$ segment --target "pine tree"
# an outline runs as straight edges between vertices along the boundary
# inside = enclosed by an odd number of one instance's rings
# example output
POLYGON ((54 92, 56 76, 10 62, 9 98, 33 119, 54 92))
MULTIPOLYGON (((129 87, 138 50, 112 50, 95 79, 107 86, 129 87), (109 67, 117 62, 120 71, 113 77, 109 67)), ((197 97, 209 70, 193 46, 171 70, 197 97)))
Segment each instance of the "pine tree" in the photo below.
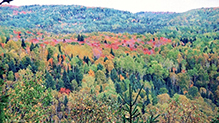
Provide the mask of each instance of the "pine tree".
POLYGON ((58 49, 61 54, 62 54, 61 45, 58 45, 58 49))
POLYGON ((26 61, 25 59, 24 64, 25 68, 32 64, 31 61, 31 59, 30 58, 26 56, 26 61))
POLYGON ((106 56, 104 59, 104 62, 107 62, 105 61, 109 59, 107 58, 106 56))
POLYGON ((103 70, 103 65, 100 64, 100 62, 97 66, 97 70, 103 70))
POLYGON ((53 52, 49 47, 48 50, 47 61, 51 58, 52 58, 53 54, 53 52))
POLYGON ((81 35, 78 34, 77 41, 81 41, 81 35))
POLYGON ((81 41, 84 41, 84 38, 81 34, 81 41))
MULTIPOLYGON (((4 78, 2 76, 5 72, 4 66, 1 64, 0 65, 0 123, 3 123, 5 119, 5 112, 4 108, 6 108, 8 103, 8 96, 10 95, 6 95, 5 88, 4 90, 5 85, 4 87, 4 82, 2 78, 4 78)), ((1 56, 0 58, 1 60, 1 56)))
POLYGON ((101 84, 100 87, 99 93, 103 92, 103 88, 101 84))
POLYGON ((32 62, 31 62, 30 66, 31 64, 31 71, 35 74, 38 70, 38 66, 36 65, 32 62))
POLYGON ((45 80, 46 84, 46 87, 49 88, 55 89, 55 82, 53 78, 48 71, 46 74, 46 82, 45 80))
POLYGON ((14 81, 14 75, 13 71, 9 71, 8 74, 7 79, 11 81, 14 81))
POLYGON ((115 83, 118 79, 118 75, 115 69, 113 69, 110 74, 110 76, 113 82, 115 83))
POLYGON ((121 86, 117 81, 115 84, 116 93, 117 91, 118 95, 120 93, 122 93, 121 86))
POLYGON ((11 38, 7 37, 6 38, 5 44, 7 44, 7 43, 10 39, 11 38))
POLYGON ((152 102, 153 105, 156 105, 158 102, 157 96, 154 94, 151 95, 153 99, 152 102))
POLYGON ((112 48, 111 47, 110 55, 111 53, 114 57, 115 55, 112 48))
POLYGON ((9 68, 8 71, 11 71, 16 72, 15 67, 14 61, 12 59, 8 64, 9 68))
POLYGON ((64 81, 63 83, 62 79, 59 79, 56 86, 57 91, 58 91, 62 88, 64 88, 64 81))
MULTIPOLYGON (((143 85, 140 89, 140 90, 137 95, 135 99, 133 99, 133 89, 130 83, 129 85, 129 97, 127 99, 123 96, 120 94, 120 96, 123 100, 125 104, 123 107, 123 110, 127 111, 129 114, 130 115, 126 116, 124 114, 124 121, 128 120, 130 123, 134 122, 134 121, 137 117, 139 121, 139 118, 138 118, 140 114, 140 113, 137 107, 137 100, 140 94, 143 87, 143 85)), ((137 120, 136 122, 138 122, 137 120)))
POLYGON ((25 50, 26 46, 24 39, 22 39, 22 43, 21 45, 25 50))
POLYGON ((35 47, 33 43, 31 43, 30 50, 30 51, 34 51, 33 50, 35 47))
POLYGON ((65 106, 67 106, 68 100, 67 96, 65 96, 64 103, 65 106))
POLYGON ((66 71, 64 70, 62 79, 64 83, 64 87, 67 89, 73 90, 72 89, 72 88, 69 77, 68 76, 66 71))
POLYGON ((146 104, 146 107, 149 103, 150 104, 149 92, 149 88, 146 88, 146 92, 147 98, 145 106, 146 104))
POLYGON ((78 84, 78 86, 81 86, 81 82, 83 78, 83 73, 82 69, 81 69, 77 66, 75 66, 74 75, 76 80, 78 84))

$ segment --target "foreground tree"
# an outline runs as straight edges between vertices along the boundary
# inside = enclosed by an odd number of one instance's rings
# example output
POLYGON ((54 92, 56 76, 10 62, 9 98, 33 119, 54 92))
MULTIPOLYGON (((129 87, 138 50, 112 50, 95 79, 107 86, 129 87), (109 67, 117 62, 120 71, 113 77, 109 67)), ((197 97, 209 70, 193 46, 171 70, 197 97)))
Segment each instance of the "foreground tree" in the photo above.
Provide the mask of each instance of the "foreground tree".
MULTIPOLYGON (((141 87, 136 97, 135 98, 134 100, 133 97, 133 89, 130 83, 129 86, 129 96, 126 100, 125 97, 120 94, 120 95, 123 100, 125 104, 123 108, 124 111, 129 112, 123 117, 124 119, 123 123, 124 121, 125 123, 127 119, 130 123, 138 123, 140 121, 139 118, 140 114, 141 114, 137 107, 138 107, 137 102, 137 100, 143 88, 143 84, 141 87)), ((147 119, 147 123, 152 123, 159 122, 159 120, 155 120, 160 116, 158 115, 154 117, 153 115, 151 116, 147 119)))
POLYGON ((11 86, 14 88, 10 88, 8 92, 9 94, 9 104, 6 111, 5 116, 6 114, 7 120, 4 121, 7 122, 17 122, 21 121, 36 122, 44 121, 45 122, 47 117, 48 107, 50 104, 52 97, 49 89, 47 89, 47 91, 45 86, 43 86, 44 80, 44 76, 43 78, 42 73, 38 72, 34 75, 28 67, 26 70, 20 70, 18 73, 20 77, 18 81, 11 86))
POLYGON ((4 68, 2 64, 0 64, 0 123, 3 123, 5 119, 5 110, 4 109, 6 108, 8 101, 8 96, 10 96, 6 94, 5 85, 3 78, 2 80, 2 75, 3 75, 5 71, 4 72, 4 68))

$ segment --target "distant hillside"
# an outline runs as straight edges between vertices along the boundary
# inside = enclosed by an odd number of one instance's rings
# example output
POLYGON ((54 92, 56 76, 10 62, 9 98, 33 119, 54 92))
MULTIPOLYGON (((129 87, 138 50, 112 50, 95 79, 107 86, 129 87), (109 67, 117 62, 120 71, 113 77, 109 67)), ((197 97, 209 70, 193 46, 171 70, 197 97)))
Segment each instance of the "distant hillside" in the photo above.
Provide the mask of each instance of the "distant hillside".
POLYGON ((154 12, 141 12, 133 14, 127 11, 122 11, 113 9, 105 8, 94 8, 82 6, 72 5, 32 5, 28 6, 23 6, 19 7, 11 6, 2 6, 0 10, 0 26, 10 26, 22 28, 35 28, 42 29, 49 32, 58 33, 70 33, 74 32, 78 33, 85 32, 94 32, 99 31, 103 32, 106 31, 118 33, 118 32, 141 33, 146 33, 144 32, 152 33, 156 32, 170 26, 195 26, 199 29, 203 28, 203 30, 205 29, 208 31, 217 31, 219 28, 217 19, 219 14, 219 9, 214 8, 206 9, 201 9, 193 10, 183 13, 154 12))

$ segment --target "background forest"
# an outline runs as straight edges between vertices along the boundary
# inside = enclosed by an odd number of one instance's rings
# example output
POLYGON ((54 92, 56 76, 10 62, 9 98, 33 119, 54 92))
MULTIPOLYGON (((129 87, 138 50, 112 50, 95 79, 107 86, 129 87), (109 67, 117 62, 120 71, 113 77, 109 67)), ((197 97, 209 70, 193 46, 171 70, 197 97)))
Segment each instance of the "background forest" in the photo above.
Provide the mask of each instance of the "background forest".
POLYGON ((217 122, 219 98, 219 8, 204 8, 192 10, 184 13, 156 12, 145 12, 133 13, 105 8, 92 8, 83 6, 71 5, 35 5, 18 7, 14 6, 2 5, 0 9, 0 64, 1 68, 0 79, 1 102, 0 109, 0 122, 118 122, 124 122, 125 118, 130 119, 130 114, 123 108, 127 105, 125 100, 130 100, 130 84, 133 91, 131 96, 137 99, 133 110, 139 113, 138 118, 132 118, 136 121, 147 122, 153 116, 160 115, 156 118, 160 122, 201 122, 205 123, 210 122, 217 122))

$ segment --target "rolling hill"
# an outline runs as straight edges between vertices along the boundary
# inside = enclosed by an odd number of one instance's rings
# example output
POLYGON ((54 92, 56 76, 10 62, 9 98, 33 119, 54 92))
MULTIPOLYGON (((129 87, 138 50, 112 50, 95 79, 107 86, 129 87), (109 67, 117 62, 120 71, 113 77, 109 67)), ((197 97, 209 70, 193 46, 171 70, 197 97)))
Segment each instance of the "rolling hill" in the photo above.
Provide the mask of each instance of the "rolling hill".
POLYGON ((96 31, 105 32, 112 32, 119 33, 117 32, 140 33, 154 33, 161 30, 165 29, 170 26, 180 27, 195 28, 202 32, 206 32, 217 31, 219 28, 217 19, 219 15, 219 8, 207 8, 197 9, 182 13, 158 12, 145 12, 131 13, 127 11, 122 11, 113 9, 105 8, 96 8, 74 5, 32 5, 28 6, 22 6, 18 7, 14 6, 5 6, 1 7, 0 12, 0 26, 11 26, 21 28, 35 28, 42 29, 49 32, 58 33, 70 33, 74 32, 78 33, 85 32, 98 32, 96 31))

